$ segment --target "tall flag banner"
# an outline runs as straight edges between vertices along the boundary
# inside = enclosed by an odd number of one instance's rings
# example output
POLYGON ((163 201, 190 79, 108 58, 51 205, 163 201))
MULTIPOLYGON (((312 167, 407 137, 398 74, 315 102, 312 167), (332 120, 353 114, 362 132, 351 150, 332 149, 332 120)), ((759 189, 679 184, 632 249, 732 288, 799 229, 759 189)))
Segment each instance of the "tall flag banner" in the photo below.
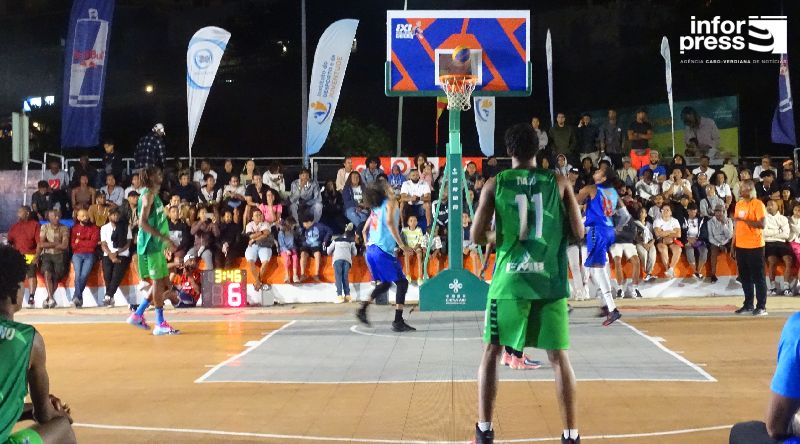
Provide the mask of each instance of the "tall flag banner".
POLYGON ((99 145, 99 138, 110 31, 115 5, 113 0, 75 0, 72 7, 66 43, 62 111, 62 121, 61 144, 63 148, 84 147, 93 147, 99 145))
POLYGON ((771 138, 773 143, 785 144, 797 147, 793 111, 793 104, 791 92, 789 72, 788 57, 784 53, 781 58, 778 82, 779 90, 779 102, 774 112, 772 124, 771 138))
POLYGON ((495 125, 495 116, 496 112, 495 105, 495 97, 474 97, 474 107, 475 119, 479 140, 481 150, 485 156, 493 156, 495 151, 494 141, 495 125))
POLYGON ((310 84, 309 99, 309 106, 307 118, 307 131, 304 154, 304 164, 308 163, 308 156, 318 153, 326 140, 329 132, 339 97, 341 88, 359 21, 354 19, 343 19, 333 23, 322 34, 315 52, 310 84))
POLYGON ((553 64, 552 59, 552 47, 551 34, 549 28, 546 37, 546 58, 548 81, 549 107, 550 115, 551 127, 554 126, 554 115, 553 111, 554 107, 553 102, 553 77, 552 68, 553 64))
POLYGON ((226 47, 231 35, 228 31, 218 27, 206 27, 197 31, 190 40, 187 52, 187 99, 189 143, 189 160, 190 166, 192 161, 192 148, 204 108, 226 47))
POLYGON ((435 133, 435 146, 438 146, 439 142, 439 122, 440 118, 443 113, 447 108, 448 101, 446 97, 437 96, 436 105, 436 110, 435 133))
POLYGON ((665 61, 665 73, 666 85, 668 100, 670 115, 672 139, 672 151, 674 156, 675 150, 675 135, 673 94, 672 87, 672 81, 671 58, 670 49, 667 37, 665 35, 662 39, 660 51, 665 61))

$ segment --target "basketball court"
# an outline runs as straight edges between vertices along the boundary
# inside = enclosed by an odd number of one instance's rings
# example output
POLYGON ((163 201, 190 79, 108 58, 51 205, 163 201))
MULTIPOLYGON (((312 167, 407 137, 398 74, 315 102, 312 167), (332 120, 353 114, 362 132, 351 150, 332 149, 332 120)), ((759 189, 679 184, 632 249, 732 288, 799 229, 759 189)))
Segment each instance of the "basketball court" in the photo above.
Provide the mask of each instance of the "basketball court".
MULTIPOLYGON (((126 312, 119 309, 21 311, 18 320, 35 324, 46 340, 52 391, 72 405, 79 442, 141 443, 146 442, 204 443, 219 442, 282 443, 300 442, 441 443, 468 442, 472 437, 477 405, 476 372, 481 351, 479 337, 483 322, 481 313, 412 313, 408 321, 420 330, 400 336, 389 329, 391 308, 377 306, 372 311, 373 328, 360 327, 352 316, 354 305, 311 304, 235 311, 210 309, 170 310, 168 316, 184 334, 171 337, 155 337, 124 323, 126 312)), ((788 314, 800 308, 798 298, 771 298, 769 317, 736 317, 729 314, 739 299, 718 297, 670 300, 670 306, 653 299, 622 302, 624 321, 603 329, 591 304, 580 302, 571 317, 572 348, 570 354, 578 381, 580 429, 586 442, 643 442, 684 443, 725 442, 731 424, 764 415, 780 330, 788 314)), ((496 427, 499 442, 555 442, 561 428, 550 366, 545 362, 541 369, 530 371, 501 370, 496 427)), ((527 350, 535 359, 546 360, 540 351, 527 350)))

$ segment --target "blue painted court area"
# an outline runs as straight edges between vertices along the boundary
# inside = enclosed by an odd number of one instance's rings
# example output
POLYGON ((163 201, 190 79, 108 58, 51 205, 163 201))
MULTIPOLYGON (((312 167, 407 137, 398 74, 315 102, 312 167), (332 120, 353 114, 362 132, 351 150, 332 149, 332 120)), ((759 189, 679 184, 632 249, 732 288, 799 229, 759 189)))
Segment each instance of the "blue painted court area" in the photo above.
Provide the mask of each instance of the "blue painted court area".
MULTIPOLYGON (((401 334, 390 331, 392 311, 389 307, 372 307, 370 315, 374 327, 368 328, 345 316, 329 320, 298 320, 287 323, 280 329, 251 344, 240 354, 213 367, 195 382, 210 383, 387 383, 475 381, 477 368, 482 352, 483 313, 412 313, 408 321, 419 331, 401 334)), ((661 338, 653 338, 621 321, 609 327, 602 327, 599 319, 591 316, 594 310, 575 310, 571 319, 571 343, 570 357, 578 380, 661 381, 681 381, 714 382, 714 378, 703 370, 702 363, 692 363, 682 357, 678 351, 669 350, 661 338)), ((501 380, 553 380, 553 373, 543 351, 528 348, 527 353, 534 359, 543 361, 543 368, 528 371, 500 369, 501 380)))

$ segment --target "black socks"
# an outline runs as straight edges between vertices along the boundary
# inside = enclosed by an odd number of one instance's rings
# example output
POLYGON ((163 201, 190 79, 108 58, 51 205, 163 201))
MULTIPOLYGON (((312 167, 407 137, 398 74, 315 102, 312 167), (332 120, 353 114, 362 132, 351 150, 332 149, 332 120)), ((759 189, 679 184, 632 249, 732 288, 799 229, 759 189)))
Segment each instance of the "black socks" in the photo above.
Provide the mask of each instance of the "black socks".
POLYGON ((403 310, 401 309, 396 309, 395 312, 395 317, 394 321, 397 322, 402 322, 403 320, 402 313, 403 315, 403 310))

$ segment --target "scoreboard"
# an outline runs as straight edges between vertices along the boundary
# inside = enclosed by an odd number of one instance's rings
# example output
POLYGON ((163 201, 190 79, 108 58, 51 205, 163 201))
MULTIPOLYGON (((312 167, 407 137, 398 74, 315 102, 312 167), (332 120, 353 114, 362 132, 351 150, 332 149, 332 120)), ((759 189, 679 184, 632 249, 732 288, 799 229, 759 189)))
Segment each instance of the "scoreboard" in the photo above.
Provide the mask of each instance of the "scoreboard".
POLYGON ((201 272, 201 290, 202 306, 207 307, 238 308, 247 306, 246 288, 247 284, 247 274, 246 270, 218 270, 209 270, 201 272))

